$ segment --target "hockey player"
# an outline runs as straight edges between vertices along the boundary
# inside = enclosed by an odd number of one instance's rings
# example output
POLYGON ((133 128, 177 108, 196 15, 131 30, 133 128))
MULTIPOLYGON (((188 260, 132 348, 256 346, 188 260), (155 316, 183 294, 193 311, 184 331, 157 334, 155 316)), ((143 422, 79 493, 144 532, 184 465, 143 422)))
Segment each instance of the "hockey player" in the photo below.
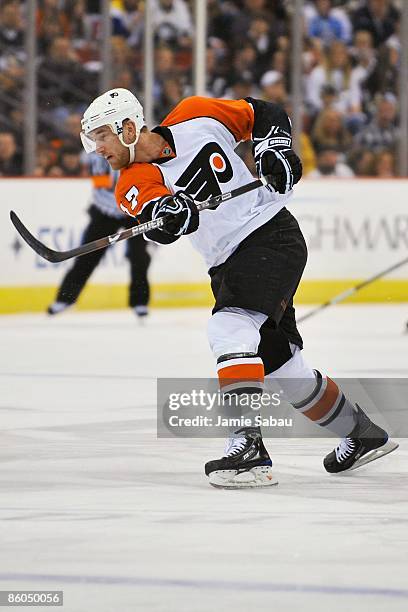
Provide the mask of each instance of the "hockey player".
MULTIPOLYGON (((86 152, 95 151, 106 159, 114 170, 121 169, 116 191, 117 204, 123 212, 143 222, 170 215, 164 226, 148 233, 147 238, 163 244, 174 242, 183 235, 189 235, 193 246, 205 257, 216 303, 208 327, 209 342, 216 361, 221 390, 258 395, 264 379, 276 378, 296 410, 317 424, 342 438, 341 443, 323 460, 327 472, 341 472, 356 467, 394 450, 398 446, 358 407, 353 405, 332 380, 309 366, 302 357, 302 339, 296 327, 293 297, 302 275, 307 255, 305 242, 297 222, 285 206, 302 174, 301 162, 291 147, 291 124, 285 112, 277 105, 250 98, 236 101, 190 97, 180 102, 159 126, 150 131, 145 125, 142 106, 131 92, 115 88, 94 100, 83 115, 81 136, 86 152), (250 182, 251 174, 234 150, 241 140, 252 140, 254 155, 259 176, 273 176, 271 185, 219 205, 215 210, 204 210, 199 214, 195 203, 250 182)), ((247 427, 235 431, 228 440, 223 458, 207 462, 205 469, 212 485, 227 488, 264 486, 274 484, 271 468, 272 462, 264 445, 259 427, 247 427)))
MULTIPOLYGON (((107 161, 94 153, 89 159, 89 166, 93 184, 91 203, 88 212, 90 220, 82 236, 83 244, 106 235, 116 233, 121 227, 128 228, 135 224, 134 220, 124 216, 122 212, 117 208, 114 192, 119 173, 111 169, 107 161)), ((150 256, 146 248, 147 244, 142 236, 137 236, 127 243, 126 256, 129 261, 131 274, 131 280, 129 288, 129 305, 140 319, 148 315, 149 285, 147 275, 150 262, 150 256)), ((56 315, 73 305, 77 300, 87 281, 104 256, 105 250, 99 250, 82 257, 77 258, 69 271, 65 274, 55 300, 47 309, 48 314, 56 315)))

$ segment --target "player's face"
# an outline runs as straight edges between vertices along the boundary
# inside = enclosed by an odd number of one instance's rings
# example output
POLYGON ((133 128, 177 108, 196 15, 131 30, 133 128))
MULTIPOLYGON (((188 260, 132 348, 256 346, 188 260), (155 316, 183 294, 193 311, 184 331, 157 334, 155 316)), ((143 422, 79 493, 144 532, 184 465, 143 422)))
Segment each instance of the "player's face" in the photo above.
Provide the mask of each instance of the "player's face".
POLYGON ((109 163, 113 170, 118 170, 128 165, 129 161, 129 149, 121 143, 119 137, 113 132, 109 126, 103 126, 92 131, 89 135, 95 143, 96 147, 96 153, 104 157, 109 163))

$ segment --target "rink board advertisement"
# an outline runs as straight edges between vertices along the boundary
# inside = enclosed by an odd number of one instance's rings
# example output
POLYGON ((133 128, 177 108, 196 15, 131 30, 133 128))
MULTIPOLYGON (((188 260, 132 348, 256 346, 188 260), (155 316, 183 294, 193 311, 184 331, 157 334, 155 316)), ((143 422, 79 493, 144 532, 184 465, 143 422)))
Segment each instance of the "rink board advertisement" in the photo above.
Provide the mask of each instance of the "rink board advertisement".
MULTIPOLYGON (((297 297, 297 303, 319 303, 408 257, 408 180, 303 180, 297 187, 289 208, 298 219, 308 244, 309 259, 297 297)), ((40 258, 19 237, 9 219, 9 210, 13 209, 36 237, 53 249, 66 250, 78 245, 88 218, 86 212, 90 202, 91 186, 89 179, 1 179, 0 236, 1 261, 0 272, 0 313, 42 310, 54 296, 56 287, 71 263, 51 264, 40 258)), ((208 279, 204 263, 186 237, 171 246, 151 246, 152 262, 150 275, 154 306, 210 306, 212 302, 208 279)), ((79 308, 113 308, 126 306, 129 271, 126 256, 126 242, 122 242, 108 250, 79 301, 79 308)), ((354 295, 353 301, 408 301, 408 264, 354 295)), ((233 206, 234 200, 221 205, 233 206)))

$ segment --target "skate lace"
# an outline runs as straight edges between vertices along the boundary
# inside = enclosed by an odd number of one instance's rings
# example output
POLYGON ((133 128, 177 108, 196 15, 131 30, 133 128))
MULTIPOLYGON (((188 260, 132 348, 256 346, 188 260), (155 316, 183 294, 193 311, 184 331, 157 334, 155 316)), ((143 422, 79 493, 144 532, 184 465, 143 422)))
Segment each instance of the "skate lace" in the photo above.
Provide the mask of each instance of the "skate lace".
POLYGON ((234 437, 227 439, 224 452, 225 456, 231 456, 236 454, 240 452, 245 448, 247 441, 245 437, 234 437))
POLYGON ((348 458, 352 454, 356 447, 355 441, 351 438, 344 438, 339 445, 335 448, 335 453, 337 461, 343 461, 348 458))

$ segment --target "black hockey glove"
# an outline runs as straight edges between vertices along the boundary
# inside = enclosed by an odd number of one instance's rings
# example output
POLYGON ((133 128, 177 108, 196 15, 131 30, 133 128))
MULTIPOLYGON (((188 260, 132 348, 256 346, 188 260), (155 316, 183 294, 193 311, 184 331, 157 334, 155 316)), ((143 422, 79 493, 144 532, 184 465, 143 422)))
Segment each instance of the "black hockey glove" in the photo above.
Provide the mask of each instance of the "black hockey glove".
POLYGON ((302 175, 302 164, 300 159, 290 146, 290 139, 287 139, 289 143, 275 144, 277 140, 286 140, 283 138, 268 138, 254 143, 254 155, 258 176, 263 177, 267 175, 272 176, 271 186, 273 190, 281 194, 287 194, 300 179, 302 175))
POLYGON ((161 217, 171 215, 159 230, 175 237, 192 233, 198 229, 199 223, 199 212, 192 197, 184 192, 180 191, 172 196, 163 196, 154 206, 152 212, 152 221, 161 217))

